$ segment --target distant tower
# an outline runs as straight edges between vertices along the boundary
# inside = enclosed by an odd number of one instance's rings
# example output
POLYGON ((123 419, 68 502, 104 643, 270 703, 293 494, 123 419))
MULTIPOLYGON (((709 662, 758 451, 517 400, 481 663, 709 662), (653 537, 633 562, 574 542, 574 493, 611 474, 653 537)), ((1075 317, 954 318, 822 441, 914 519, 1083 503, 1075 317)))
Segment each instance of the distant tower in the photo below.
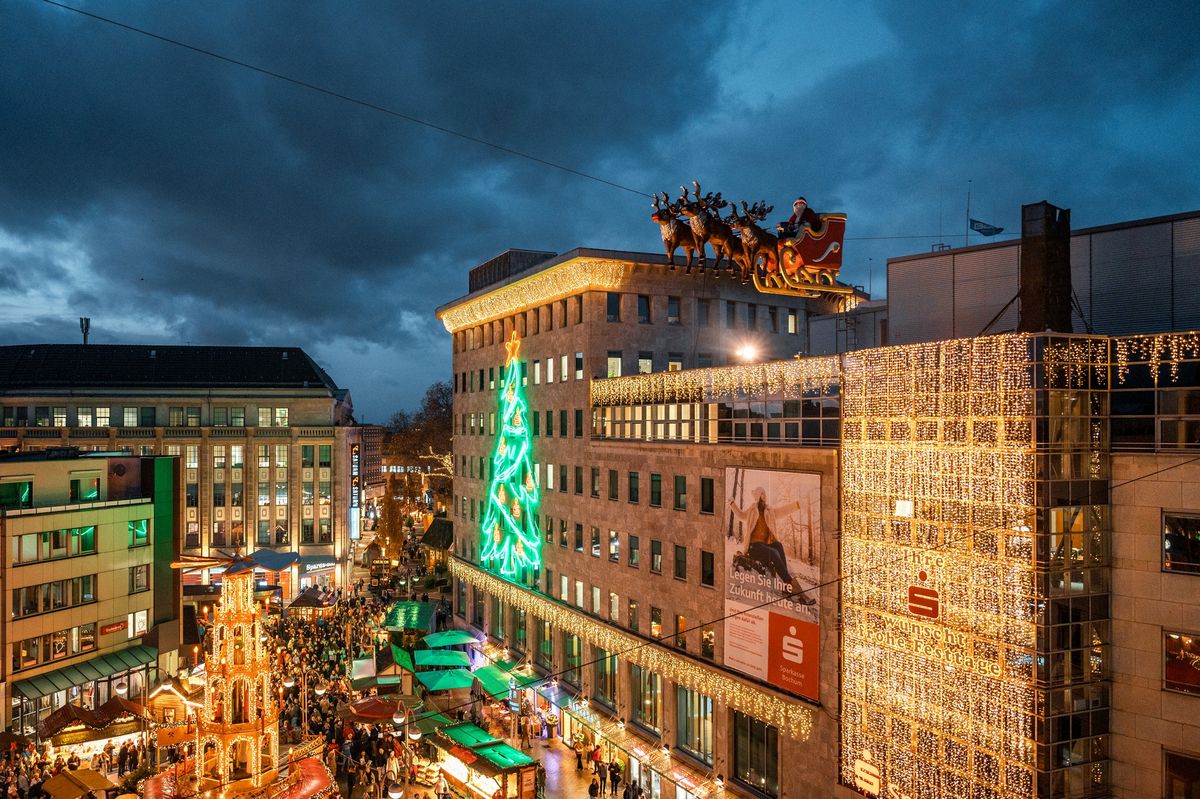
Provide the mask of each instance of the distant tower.
POLYGON ((224 573, 221 596, 209 634, 211 649, 206 658, 206 687, 202 716, 197 726, 196 765, 197 791, 216 789, 226 792, 236 792, 270 784, 277 779, 279 765, 278 706, 275 693, 274 662, 263 639, 263 616, 254 599, 254 569, 248 568, 224 573))
POLYGON ((83 338, 83 344, 87 346, 90 329, 90 317, 79 317, 79 323, 83 338))

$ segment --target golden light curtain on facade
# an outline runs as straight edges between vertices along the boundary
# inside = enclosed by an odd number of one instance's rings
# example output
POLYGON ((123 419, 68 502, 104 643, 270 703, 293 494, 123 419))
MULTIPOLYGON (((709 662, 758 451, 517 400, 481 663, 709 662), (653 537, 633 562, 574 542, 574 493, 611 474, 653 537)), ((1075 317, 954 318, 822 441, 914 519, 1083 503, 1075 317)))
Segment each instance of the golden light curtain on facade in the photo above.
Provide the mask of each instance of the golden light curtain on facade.
POLYGON ((1035 513, 1035 472, 1031 338, 1013 335, 872 350, 845 355, 842 377, 842 604, 843 616, 841 781, 867 794, 902 797, 1032 796, 1036 750, 1033 744, 1035 600, 1032 531, 1035 513))
POLYGON ((635 664, 679 685, 710 697, 714 700, 779 728, 782 734, 805 740, 811 734, 814 710, 798 702, 766 693, 761 689, 722 673, 695 663, 662 647, 621 631, 606 623, 452 557, 450 563, 452 575, 510 606, 523 610, 530 615, 549 622, 555 630, 572 634, 627 663, 635 664))

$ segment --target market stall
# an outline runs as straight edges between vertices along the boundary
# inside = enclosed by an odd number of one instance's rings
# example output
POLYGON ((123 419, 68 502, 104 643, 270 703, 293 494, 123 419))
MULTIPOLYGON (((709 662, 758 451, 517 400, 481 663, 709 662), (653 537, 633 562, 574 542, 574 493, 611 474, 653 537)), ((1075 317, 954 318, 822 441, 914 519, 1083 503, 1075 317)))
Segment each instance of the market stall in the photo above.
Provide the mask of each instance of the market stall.
POLYGON ((306 620, 313 620, 326 617, 332 614, 334 610, 334 594, 314 586, 306 589, 298 595, 287 608, 287 613, 306 620))
POLYGON ((388 608, 382 627, 389 635, 391 643, 411 650, 426 636, 432 631, 434 614, 436 609, 435 602, 396 601, 388 608))
POLYGON ((437 728, 431 742, 443 753, 439 766, 448 783, 457 790, 477 799, 536 799, 536 763, 530 756, 495 738, 479 727, 468 722, 461 722, 437 728))

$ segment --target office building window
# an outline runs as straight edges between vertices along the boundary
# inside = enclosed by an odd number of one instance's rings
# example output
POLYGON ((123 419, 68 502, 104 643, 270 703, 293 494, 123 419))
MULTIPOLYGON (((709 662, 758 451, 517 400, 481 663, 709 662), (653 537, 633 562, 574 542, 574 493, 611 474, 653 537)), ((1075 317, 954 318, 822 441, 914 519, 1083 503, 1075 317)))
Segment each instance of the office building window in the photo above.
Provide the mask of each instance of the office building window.
POLYGON ((680 309, 680 298, 669 296, 667 299, 667 323, 670 325, 676 325, 681 324, 680 309))
POLYGON ((674 510, 686 510, 687 506, 687 481, 686 476, 680 475, 674 476, 674 510))
POLYGON ((614 592, 609 592, 609 600, 608 621, 615 623, 620 623, 620 600, 619 595, 614 592))
POLYGON ((633 721, 643 727, 655 732, 661 732, 661 677, 656 673, 634 664, 630 666, 631 716, 633 721))
POLYGON ((564 651, 564 670, 563 679, 568 683, 577 687, 580 685, 581 679, 582 647, 580 638, 573 634, 564 632, 562 635, 564 651))
POLYGON ((584 373, 584 359, 583 352, 576 352, 574 356, 574 363, 575 379, 579 380, 583 379, 584 373))
POLYGON ((131 520, 127 522, 128 536, 129 548, 145 546, 149 544, 148 535, 148 519, 142 519, 138 520, 131 520))
POLYGON ((169 426, 174 427, 180 427, 184 426, 184 409, 181 407, 170 407, 168 416, 169 418, 169 426))
POLYGON ((650 483, 650 505, 653 507, 661 507, 662 501, 662 479, 660 474, 652 473, 650 483))
POLYGON ((301 468, 313 468, 315 464, 315 448, 311 445, 303 445, 300 447, 301 451, 301 468))
POLYGON ((602 609, 602 596, 601 589, 597 586, 591 586, 591 612, 595 615, 600 616, 602 609))
POLYGON ((650 572, 657 574, 662 574, 662 542, 657 540, 651 540, 650 554, 651 558, 650 565, 650 572))
POLYGON ((726 313, 725 318, 725 328, 732 329, 736 328, 736 301, 726 301, 725 306, 726 313))
POLYGON ((592 467, 590 477, 591 477, 590 486, 590 495, 595 498, 600 497, 600 469, 597 467, 592 467))
POLYGON ((715 630, 712 626, 702 628, 701 635, 701 645, 700 656, 711 661, 715 658, 715 630))
POLYGON ((584 422, 583 409, 574 409, 574 437, 579 438, 583 438, 584 422))
POLYGON ((670 372, 681 371, 683 368, 683 357, 682 353, 673 352, 668 354, 667 367, 667 371, 670 372))
POLYGON ((134 594, 150 590, 150 576, 148 564, 129 567, 129 594, 134 594))
POLYGON ((560 356, 559 378, 560 382, 566 382, 569 378, 569 369, 568 371, 569 360, 568 355, 564 354, 560 356))
POLYGON ((1164 668, 1164 686, 1167 690, 1178 691, 1191 694, 1200 694, 1200 636, 1174 632, 1164 632, 1165 663, 1164 668))
POLYGON ((617 657, 598 647, 594 652, 593 664, 592 699, 611 709, 617 706, 617 686, 618 664, 617 657))
POLYGON ((713 514, 715 509, 714 490, 714 482, 713 478, 701 477, 700 482, 701 506, 699 511, 703 514, 713 514))
POLYGON ((1200 796, 1200 758, 1172 752, 1166 751, 1164 757, 1165 789, 1163 795, 1169 799, 1193 799, 1200 796))
POLYGON ((184 450, 185 458, 185 467, 191 469, 195 469, 199 467, 199 447, 196 445, 187 445, 184 450))
POLYGON ((612 562, 619 563, 620 559, 620 535, 618 531, 610 529, 608 533, 608 559, 612 562))
POLYGON ((701 550, 701 574, 700 579, 701 585, 711 587, 715 585, 715 557, 713 552, 701 550))
POLYGON ((125 407, 123 410, 123 427, 137 427, 139 424, 139 409, 135 407, 125 407))
POLYGON ((199 427, 201 422, 201 411, 199 407, 190 406, 186 408, 186 427, 199 427))
POLYGON ((674 549, 674 578, 683 580, 687 580, 687 547, 675 544, 674 549))
POLYGON ((696 306, 696 322, 699 327, 708 327, 711 323, 711 301, 707 299, 698 299, 696 306))
POLYGON ((607 378, 621 377, 622 355, 621 351, 608 351, 607 358, 607 378))
POLYGON ((318 467, 323 468, 331 468, 331 445, 318 445, 318 467))
POLYGON ((774 306, 770 306, 768 310, 769 332, 776 334, 779 332, 778 315, 778 308, 774 306))
POLYGON ((707 764, 712 766, 714 733, 713 714, 713 700, 709 697, 678 685, 676 689, 676 746, 707 764))
POLYGON ((546 384, 552 384, 555 382, 555 359, 552 357, 546 359, 546 384))
POLYGON ((779 797, 778 756, 778 729, 747 715, 735 710, 733 716, 734 779, 760 793, 772 797, 779 797))
POLYGON ((637 600, 630 598, 627 602, 627 625, 630 630, 635 632, 639 630, 639 605, 637 600))
POLYGON ((332 528, 332 520, 328 518, 320 518, 318 521, 318 544, 329 544, 333 543, 332 528))
POLYGON ((564 409, 559 411, 559 437, 568 437, 568 417, 567 410, 564 409))
POLYGON ((640 498, 639 489, 639 473, 632 471, 628 473, 628 480, 627 484, 628 496, 627 498, 630 503, 638 504, 640 498))
POLYGON ((789 309, 787 312, 787 334, 798 334, 798 324, 797 311, 793 309, 789 309))
POLYGON ((590 529, 590 550, 593 557, 599 558, 601 554, 600 529, 596 526, 592 526, 590 529))
POLYGON ((1163 571, 1192 574, 1200 574, 1200 515, 1163 514, 1163 571))
POLYGON ((69 481, 69 501, 74 502, 93 502, 100 499, 100 477, 94 477, 74 478, 69 481))
POLYGON ((287 468, 288 464, 289 449, 288 445, 275 445, 275 455, 274 464, 276 468, 287 468))
POLYGON ((188 522, 185 534, 185 548, 198 548, 200 544, 199 522, 188 522))
POLYGON ((650 374, 653 370, 653 352, 641 351, 638 354, 638 374, 650 374))
POLYGON ((649 295, 637 295, 637 301, 638 321, 642 324, 649 324, 652 322, 651 315, 651 303, 649 295))
POLYGON ((676 648, 683 650, 687 650, 686 637, 686 618, 681 615, 675 615, 675 628, 674 641, 676 648))
POLYGON ((620 322, 620 294, 616 292, 607 292, 607 321, 612 322, 620 322))
POLYGON ((752 331, 757 329, 757 305, 753 303, 749 303, 747 306, 747 329, 752 331))
POLYGON ((289 409, 285 407, 274 408, 274 422, 276 427, 289 427, 289 409))
POLYGON ((608 499, 613 500, 617 500, 619 497, 619 471, 611 469, 608 472, 608 499))
POLYGON ((629 553, 628 564, 630 567, 637 568, 640 566, 640 539, 638 535, 629 534, 629 553))

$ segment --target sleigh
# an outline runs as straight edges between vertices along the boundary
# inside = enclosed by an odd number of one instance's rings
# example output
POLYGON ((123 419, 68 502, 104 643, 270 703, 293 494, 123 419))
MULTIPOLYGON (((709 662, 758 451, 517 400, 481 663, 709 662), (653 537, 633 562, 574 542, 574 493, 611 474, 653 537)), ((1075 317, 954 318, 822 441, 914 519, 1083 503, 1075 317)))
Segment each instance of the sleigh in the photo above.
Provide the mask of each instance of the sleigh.
POLYGON ((798 292, 814 296, 821 293, 850 293, 853 289, 838 284, 836 278, 841 269, 846 218, 845 214, 820 214, 821 227, 817 230, 801 225, 799 236, 792 238, 780 238, 778 244, 778 267, 768 271, 755 270, 753 277, 756 288, 763 292, 794 294, 798 292))

